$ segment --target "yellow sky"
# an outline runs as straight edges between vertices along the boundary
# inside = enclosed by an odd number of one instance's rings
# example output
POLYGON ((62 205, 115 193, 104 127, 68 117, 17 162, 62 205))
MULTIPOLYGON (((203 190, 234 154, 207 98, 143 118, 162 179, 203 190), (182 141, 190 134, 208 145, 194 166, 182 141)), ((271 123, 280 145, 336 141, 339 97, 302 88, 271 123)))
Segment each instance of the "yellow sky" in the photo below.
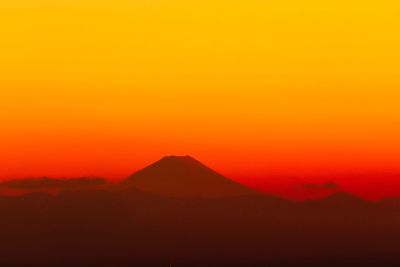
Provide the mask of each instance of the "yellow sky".
MULTIPOLYGON (((388 168, 396 166, 399 156, 400 104, 400 4, 396 1, 328 1, 194 0, 130 0, 100 1, 0 0, 0 95, 1 145, 6 152, 2 162, 10 163, 21 157, 27 162, 31 159, 23 152, 37 153, 39 143, 45 160, 55 151, 65 152, 66 160, 74 154, 102 145, 107 148, 102 152, 112 154, 129 149, 150 150, 148 157, 165 153, 192 153, 211 159, 216 166, 234 164, 244 166, 244 171, 254 172, 252 164, 281 166, 299 161, 309 167, 324 165, 349 165, 343 154, 362 157, 355 162, 361 166, 374 161, 380 166, 386 162, 388 168), (79 149, 71 150, 66 142, 72 135, 79 140, 79 149), (115 138, 122 143, 113 149, 115 138)), ((135 154, 130 160, 141 158, 135 154)), ((83 160, 73 164, 89 163, 83 160)))

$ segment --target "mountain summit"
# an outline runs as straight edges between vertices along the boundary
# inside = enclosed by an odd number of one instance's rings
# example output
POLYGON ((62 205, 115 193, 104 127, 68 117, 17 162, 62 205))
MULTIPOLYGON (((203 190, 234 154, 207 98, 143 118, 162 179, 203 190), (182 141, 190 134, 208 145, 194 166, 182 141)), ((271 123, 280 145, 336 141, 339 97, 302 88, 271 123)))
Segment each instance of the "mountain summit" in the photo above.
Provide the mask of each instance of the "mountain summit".
POLYGON ((147 192, 151 192, 166 196, 185 197, 224 197, 256 194, 257 192, 245 186, 224 177, 195 159, 189 156, 167 156, 128 177, 125 183, 147 192))

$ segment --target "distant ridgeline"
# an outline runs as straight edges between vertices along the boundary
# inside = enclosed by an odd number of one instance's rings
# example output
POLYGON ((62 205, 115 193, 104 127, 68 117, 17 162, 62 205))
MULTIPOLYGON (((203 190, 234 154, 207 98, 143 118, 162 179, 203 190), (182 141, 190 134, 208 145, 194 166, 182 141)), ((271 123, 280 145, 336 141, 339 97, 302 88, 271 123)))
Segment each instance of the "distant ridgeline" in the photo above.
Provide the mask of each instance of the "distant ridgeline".
MULTIPOLYGON (((17 196, 0 196, 0 266, 66 266, 117 266, 121 267, 142 266, 199 266, 215 267, 240 266, 400 266, 400 200, 395 198, 374 202, 368 202, 350 194, 339 192, 323 199, 300 202, 295 202, 258 192, 225 178, 190 157, 166 157, 131 176, 120 184, 107 184, 102 178, 56 179, 43 178, 3 182, 0 187, 19 188, 61 188, 66 189, 52 195, 38 192, 17 196)), ((322 187, 337 187, 331 183, 322 187)))
POLYGON ((13 180, 5 181, 0 183, 0 187, 4 188, 23 189, 43 189, 50 188, 69 189, 94 186, 105 184, 108 182, 105 179, 96 177, 85 177, 69 179, 67 178, 53 178, 44 177, 40 178, 30 178, 13 180))

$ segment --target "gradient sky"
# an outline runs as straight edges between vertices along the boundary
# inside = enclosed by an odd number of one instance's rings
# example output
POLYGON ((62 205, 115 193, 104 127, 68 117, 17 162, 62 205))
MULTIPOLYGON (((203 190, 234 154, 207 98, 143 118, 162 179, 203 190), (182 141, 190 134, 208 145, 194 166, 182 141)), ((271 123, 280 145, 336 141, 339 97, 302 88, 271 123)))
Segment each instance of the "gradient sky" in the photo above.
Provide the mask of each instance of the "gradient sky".
POLYGON ((70 176, 93 175, 120 178, 167 154, 190 154, 226 175, 266 189, 297 182, 335 180, 345 188, 365 195, 400 194, 400 182, 396 174, 400 172, 400 5, 398 1, 383 0, 379 1, 253 0, 196 0, 192 1, 174 0, 0 0, 0 108, 0 178, 35 176, 70 176))

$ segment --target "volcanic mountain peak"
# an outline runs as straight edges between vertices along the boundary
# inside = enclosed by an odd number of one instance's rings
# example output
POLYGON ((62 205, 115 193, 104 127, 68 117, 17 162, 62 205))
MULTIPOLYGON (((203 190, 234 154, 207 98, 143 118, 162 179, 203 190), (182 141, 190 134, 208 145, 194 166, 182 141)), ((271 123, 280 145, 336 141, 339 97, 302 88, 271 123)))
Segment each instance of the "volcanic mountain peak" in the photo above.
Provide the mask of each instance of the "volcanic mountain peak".
POLYGON ((185 172, 189 172, 189 174, 196 174, 196 172, 208 172, 214 175, 219 175, 213 170, 194 158, 190 156, 178 156, 170 155, 172 156, 167 156, 152 164, 142 170, 150 170, 162 172, 169 173, 173 172, 174 174, 179 173, 185 172))
POLYGON ((174 160, 191 161, 198 161, 196 160, 192 157, 188 155, 183 156, 169 155, 171 156, 166 156, 161 159, 162 160, 174 160))
POLYGON ((130 176, 125 182, 143 191, 157 193, 161 195, 184 197, 190 196, 211 197, 218 197, 235 196, 252 194, 256 194, 256 192, 238 183, 224 177, 192 157, 190 156, 167 156, 130 176))
POLYGON ((189 165, 189 164, 193 166, 197 165, 201 165, 205 167, 207 167, 206 166, 197 160, 192 157, 188 155, 184 156, 180 156, 170 155, 171 156, 166 156, 153 164, 174 164, 185 165, 189 165))

